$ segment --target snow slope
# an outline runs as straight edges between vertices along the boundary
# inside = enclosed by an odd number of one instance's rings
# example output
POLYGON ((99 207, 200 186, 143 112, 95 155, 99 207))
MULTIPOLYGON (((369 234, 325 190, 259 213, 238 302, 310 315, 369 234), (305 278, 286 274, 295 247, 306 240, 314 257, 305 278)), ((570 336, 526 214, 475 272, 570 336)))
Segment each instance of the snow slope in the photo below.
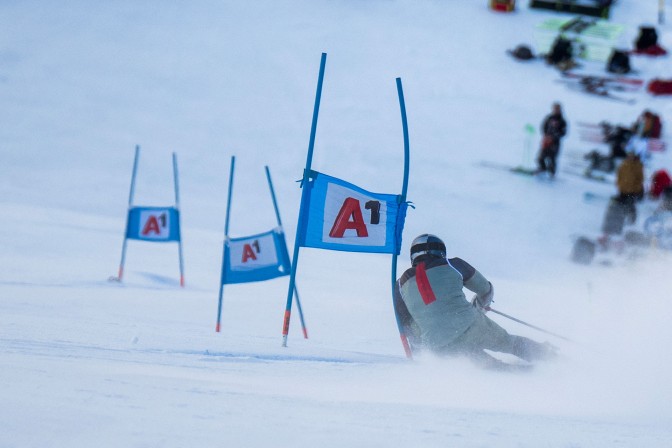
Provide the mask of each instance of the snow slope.
MULTIPOLYGON (((480 166, 482 160, 518 165, 525 157, 525 123, 537 126, 555 100, 561 101, 571 125, 560 162, 594 147, 578 138, 578 121, 631 123, 645 106, 672 117, 670 101, 639 92, 634 106, 574 93, 555 81, 559 75, 541 62, 515 63, 504 51, 520 43, 532 44, 534 25, 557 14, 520 7, 513 15, 490 12, 485 1, 339 0, 257 2, 3 2, 0 6, 0 209, 0 399, 0 447, 345 446, 666 447, 672 437, 670 366, 669 254, 650 250, 633 259, 618 256, 612 266, 570 264, 569 251, 576 234, 598 235, 605 203, 582 201, 585 190, 609 196, 615 188, 560 173, 556 182, 539 181, 480 166), (301 250, 297 280, 311 339, 303 340, 295 312, 287 348, 279 346, 288 279, 225 287, 222 333, 214 333, 230 157, 237 155, 230 235, 243 237, 276 225, 262 167, 270 167, 291 248, 301 192, 296 182, 304 168, 320 55, 328 53, 313 168, 373 191, 393 193, 401 189, 403 144, 395 78, 402 78, 410 127, 411 165, 408 198, 417 206, 408 213, 398 270, 405 269, 409 242, 418 233, 433 232, 445 239, 451 255, 466 258, 495 283, 497 309, 577 341, 565 342, 497 316, 492 317, 511 332, 558 344, 563 359, 521 376, 480 371, 466 361, 421 357, 410 363, 404 358, 391 308, 389 256, 301 250), (178 154, 187 287, 179 288, 176 246, 129 242, 124 283, 107 282, 118 269, 134 145, 142 145, 135 203, 146 205, 172 204, 171 151, 178 154)), ((656 21, 656 2, 619 1, 611 20, 627 26, 619 45, 629 47, 640 24, 656 21)), ((670 74, 670 59, 631 61, 645 79, 670 74)), ((646 168, 670 167, 669 155, 657 153, 646 168)), ((663 45, 672 49, 667 27, 658 27, 663 45)), ((656 205, 646 203, 640 211, 643 217, 656 205)))

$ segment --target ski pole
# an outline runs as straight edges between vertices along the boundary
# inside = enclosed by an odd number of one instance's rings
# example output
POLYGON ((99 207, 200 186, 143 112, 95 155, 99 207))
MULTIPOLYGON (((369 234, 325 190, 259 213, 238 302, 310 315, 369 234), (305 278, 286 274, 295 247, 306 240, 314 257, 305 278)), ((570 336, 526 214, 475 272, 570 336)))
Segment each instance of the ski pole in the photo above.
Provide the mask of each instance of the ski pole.
POLYGON ((516 318, 494 309, 490 307, 486 307, 485 309, 492 312, 507 318, 524 325, 542 332, 559 338, 571 342, 575 342, 570 339, 561 335, 554 333, 536 326, 523 321, 516 318))

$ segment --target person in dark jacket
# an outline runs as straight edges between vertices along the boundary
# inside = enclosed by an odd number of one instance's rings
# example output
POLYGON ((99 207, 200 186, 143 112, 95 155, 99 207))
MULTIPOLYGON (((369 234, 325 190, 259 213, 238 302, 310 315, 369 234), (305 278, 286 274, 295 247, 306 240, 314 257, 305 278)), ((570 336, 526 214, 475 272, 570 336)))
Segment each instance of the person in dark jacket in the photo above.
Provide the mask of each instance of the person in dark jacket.
POLYGON ((397 281, 395 291, 395 309, 414 350, 425 349, 439 355, 466 355, 484 367, 505 370, 521 367, 502 362, 483 350, 508 353, 530 362, 555 357, 556 349, 548 343, 543 344, 524 337, 512 335, 486 316, 494 294, 493 286, 484 276, 467 262, 459 258, 446 259, 446 247, 442 240, 432 234, 422 234, 413 241, 410 252, 412 265, 397 281), (466 298, 462 288, 466 288, 476 294, 470 303, 466 298))
POLYGON ((546 116, 541 125, 542 141, 541 147, 538 159, 538 168, 537 173, 548 172, 551 177, 554 177, 557 167, 557 158, 560 151, 560 143, 562 138, 566 135, 567 129, 567 123, 563 115, 560 103, 555 102, 552 106, 552 112, 546 116))

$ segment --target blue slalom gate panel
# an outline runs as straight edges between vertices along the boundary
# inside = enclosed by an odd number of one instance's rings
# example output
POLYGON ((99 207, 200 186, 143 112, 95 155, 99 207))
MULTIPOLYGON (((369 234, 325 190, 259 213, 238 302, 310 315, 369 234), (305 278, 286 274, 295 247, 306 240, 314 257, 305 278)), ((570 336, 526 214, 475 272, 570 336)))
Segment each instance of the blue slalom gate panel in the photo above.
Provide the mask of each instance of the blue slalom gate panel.
POLYGON ((342 180, 320 173, 312 171, 308 182, 302 187, 308 190, 302 198, 298 240, 300 246, 345 251, 398 254, 400 250, 402 232, 408 203, 402 202, 399 195, 372 193, 342 180))
POLYGON ((261 281, 289 275, 291 271, 291 267, 283 231, 279 228, 263 233, 245 237, 227 239, 225 243, 225 254, 222 275, 222 284, 231 284, 261 281))
POLYGON ((127 227, 126 232, 126 238, 130 239, 154 242, 180 242, 180 229, 179 210, 174 207, 131 207, 129 210, 127 227))

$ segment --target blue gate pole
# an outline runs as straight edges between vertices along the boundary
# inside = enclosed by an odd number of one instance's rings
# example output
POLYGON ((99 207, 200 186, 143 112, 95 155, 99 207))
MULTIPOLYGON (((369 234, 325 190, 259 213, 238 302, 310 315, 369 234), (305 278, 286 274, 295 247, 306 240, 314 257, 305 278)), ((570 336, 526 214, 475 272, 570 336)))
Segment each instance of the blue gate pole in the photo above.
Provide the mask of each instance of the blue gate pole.
POLYGON ((123 276, 127 246, 127 235, 129 222, 130 210, 132 206, 134 196, 135 180, 136 180, 139 157, 140 150, 140 146, 136 144, 135 151, 134 162, 133 166, 130 189, 129 196, 127 216, 126 221, 126 225, 124 231, 124 237, 122 247, 121 259, 118 274, 118 280, 121 281, 123 276))
MULTIPOLYGON (((402 192, 399 198, 399 203, 406 202, 409 172, 410 148, 405 103, 403 93, 401 78, 396 78, 396 82, 400 106, 404 141, 404 175, 403 179, 402 192)), ((397 255, 395 251, 392 260, 392 267, 391 271, 392 289, 393 307, 395 311, 395 316, 402 344, 407 358, 412 358, 412 352, 409 345, 407 337, 399 316, 394 305, 395 290, 397 286, 397 255)))
POLYGON ((178 179, 177 157, 175 152, 172 153, 173 169, 174 177, 175 199, 175 207, 177 211, 178 219, 178 227, 179 231, 178 240, 178 254, 179 258, 180 280, 180 286, 184 288, 184 266, 183 259, 182 236, 180 218, 179 184, 178 179))
MULTIPOLYGON (((303 188, 301 198, 301 206, 307 198, 307 187, 310 175, 319 110, 327 54, 322 52, 321 59, 312 122, 306 163, 301 184, 303 188)), ((295 286, 296 269, 298 264, 299 248, 300 225, 297 225, 297 229, 291 266, 291 272, 282 332, 283 336, 282 346, 286 348, 290 322, 292 299, 295 286)), ((301 215, 305 211, 300 208, 299 217, 299 224, 301 221, 301 215)))
POLYGON ((228 256, 227 243, 229 231, 229 222, 232 192, 235 163, 235 156, 231 156, 231 161, 229 181, 226 213, 225 222, 224 238, 222 256, 221 274, 219 288, 218 307, 216 327, 216 332, 220 332, 221 326, 221 319, 223 295, 223 291, 225 279, 225 264, 227 256, 228 256))
MULTIPOLYGON (((265 170, 268 183, 276 215, 278 225, 282 231, 284 243, 286 247, 286 240, 282 223, 272 182, 269 168, 265 165, 265 170)), ((296 299, 297 310, 298 310, 303 333, 305 339, 308 339, 308 335, 298 291, 295 284, 294 295, 296 299)))

